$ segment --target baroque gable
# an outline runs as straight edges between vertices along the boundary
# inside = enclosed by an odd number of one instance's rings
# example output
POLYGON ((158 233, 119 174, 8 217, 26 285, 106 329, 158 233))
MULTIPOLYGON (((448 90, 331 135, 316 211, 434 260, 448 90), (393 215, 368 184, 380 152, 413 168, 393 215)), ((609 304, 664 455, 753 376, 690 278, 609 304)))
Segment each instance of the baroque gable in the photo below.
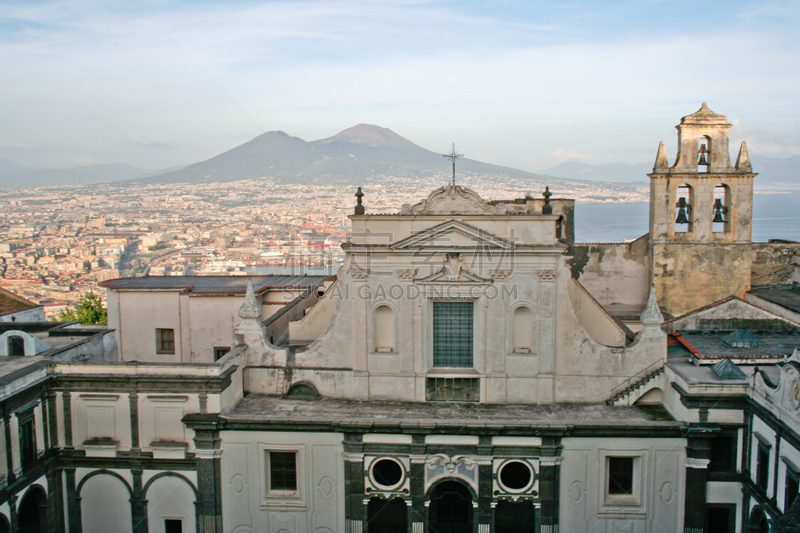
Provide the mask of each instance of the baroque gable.
POLYGON ((435 215, 458 214, 502 215, 507 213, 507 206, 501 203, 491 204, 482 198, 474 191, 466 187, 450 184, 435 190, 426 199, 414 205, 408 204, 402 205, 401 214, 408 215, 435 215))
POLYGON ((507 250, 513 249, 513 243, 474 226, 455 220, 450 220, 434 226, 389 245, 391 249, 397 250, 423 248, 454 248, 471 248, 482 250, 489 248, 507 250))

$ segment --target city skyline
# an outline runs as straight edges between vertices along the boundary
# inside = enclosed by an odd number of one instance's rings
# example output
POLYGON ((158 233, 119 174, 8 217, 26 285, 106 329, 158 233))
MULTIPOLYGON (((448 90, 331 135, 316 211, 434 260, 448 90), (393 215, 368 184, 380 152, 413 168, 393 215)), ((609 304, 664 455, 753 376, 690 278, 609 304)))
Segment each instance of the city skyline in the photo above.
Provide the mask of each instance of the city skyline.
POLYGON ((746 139, 753 154, 782 158, 800 154, 800 111, 796 98, 799 7, 790 3, 626 2, 613 5, 499 2, 486 6, 471 2, 386 2, 354 5, 348 2, 174 3, 165 6, 144 2, 69 5, 43 2, 31 5, 0 4, 5 14, 0 45, 5 82, 0 87, 0 156, 28 166, 51 167, 120 162, 154 170, 209 159, 266 131, 281 130, 308 141, 328 137, 359 122, 384 126, 427 149, 445 152, 453 141, 469 158, 534 172, 571 159, 592 163, 651 161, 661 140, 665 141, 671 158, 675 151, 674 117, 690 114, 704 101, 735 124, 732 145, 746 139))

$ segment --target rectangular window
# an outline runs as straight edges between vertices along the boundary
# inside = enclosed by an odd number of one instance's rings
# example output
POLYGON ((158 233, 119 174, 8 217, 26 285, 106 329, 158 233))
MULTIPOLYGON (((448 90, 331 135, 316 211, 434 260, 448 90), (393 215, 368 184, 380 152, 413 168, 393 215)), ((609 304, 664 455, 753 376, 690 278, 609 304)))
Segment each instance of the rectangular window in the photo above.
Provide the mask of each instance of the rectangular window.
POLYGON ((706 523, 705 533, 734 533, 736 521, 736 505, 722 504, 707 504, 706 523))
POLYGON ((480 382, 479 378, 427 378, 426 383, 426 401, 455 401, 478 402, 480 398, 479 389, 480 382))
POLYGON ((288 452, 268 451, 269 467, 269 486, 271 491, 297 491, 297 473, 296 452, 288 452))
POLYGON ((230 348, 228 347, 215 347, 213 348, 214 356, 214 361, 216 361, 220 359, 226 355, 230 350, 230 348))
POLYGON ((156 329, 156 353, 175 354, 174 329, 156 329))
POLYGON ((786 466, 785 493, 783 511, 787 512, 798 496, 798 492, 800 489, 800 473, 796 472, 788 465, 786 466))
POLYGON ((164 519, 164 533, 183 533, 182 526, 182 519, 164 519))
POLYGON ((759 441, 757 450, 756 473, 756 485, 765 491, 767 490, 769 475, 769 458, 770 452, 769 447, 759 441))
POLYGON ((710 440, 710 456, 709 473, 735 473, 736 444, 736 437, 732 436, 726 436, 722 435, 710 440))
POLYGON ((473 364, 473 302, 433 302, 433 366, 448 368, 471 368, 473 364))
POLYGON ((608 495, 633 495, 633 483, 634 457, 607 457, 608 479, 608 495))
POLYGON ((31 417, 24 421, 20 421, 19 429, 21 464, 23 471, 27 471, 34 467, 36 460, 36 441, 34 419, 31 417))

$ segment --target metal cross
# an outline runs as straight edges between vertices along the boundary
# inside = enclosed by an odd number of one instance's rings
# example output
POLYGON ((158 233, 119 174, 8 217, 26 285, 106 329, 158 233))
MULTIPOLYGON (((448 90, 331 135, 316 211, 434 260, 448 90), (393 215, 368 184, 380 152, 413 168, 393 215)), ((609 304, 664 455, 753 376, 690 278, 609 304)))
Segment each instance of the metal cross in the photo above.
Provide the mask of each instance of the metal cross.
POLYGON ((453 173, 452 178, 452 182, 455 186, 455 164, 458 159, 462 158, 464 154, 458 153, 453 142, 451 152, 447 154, 443 154, 443 158, 444 157, 451 160, 452 164, 453 173))

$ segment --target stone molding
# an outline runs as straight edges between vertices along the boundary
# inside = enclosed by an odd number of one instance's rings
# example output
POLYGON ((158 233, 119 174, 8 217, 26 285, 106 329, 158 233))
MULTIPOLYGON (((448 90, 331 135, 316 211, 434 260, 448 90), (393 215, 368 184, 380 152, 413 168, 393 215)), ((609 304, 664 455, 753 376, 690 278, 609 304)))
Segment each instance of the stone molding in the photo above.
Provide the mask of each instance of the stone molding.
POLYGON ((702 458, 693 458, 687 457, 685 463, 686 468, 702 469, 706 469, 710 463, 710 459, 702 458))

